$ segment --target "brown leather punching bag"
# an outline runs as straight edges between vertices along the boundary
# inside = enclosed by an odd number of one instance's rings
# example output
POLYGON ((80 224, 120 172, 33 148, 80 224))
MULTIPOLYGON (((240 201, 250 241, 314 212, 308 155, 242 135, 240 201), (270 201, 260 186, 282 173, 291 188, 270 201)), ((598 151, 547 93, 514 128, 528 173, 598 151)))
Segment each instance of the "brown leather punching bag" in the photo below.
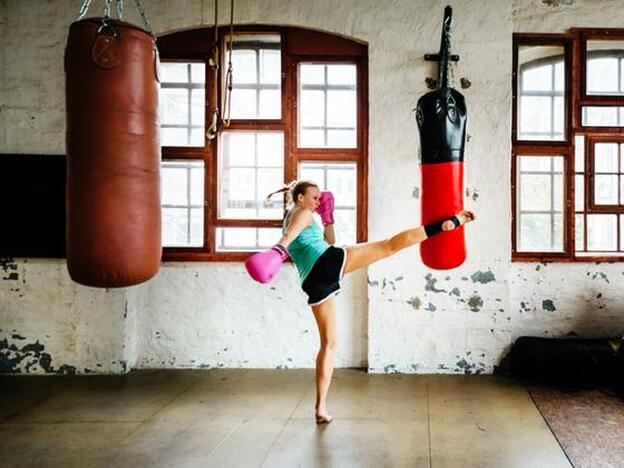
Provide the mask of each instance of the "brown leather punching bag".
POLYGON ((159 84, 157 75, 158 57, 153 38, 144 30, 131 24, 108 18, 89 18, 71 24, 65 55, 67 127, 67 160, 66 237, 68 269, 72 280, 85 285, 99 287, 122 287, 140 283, 153 277, 159 269, 161 257, 160 162, 158 103, 159 84))

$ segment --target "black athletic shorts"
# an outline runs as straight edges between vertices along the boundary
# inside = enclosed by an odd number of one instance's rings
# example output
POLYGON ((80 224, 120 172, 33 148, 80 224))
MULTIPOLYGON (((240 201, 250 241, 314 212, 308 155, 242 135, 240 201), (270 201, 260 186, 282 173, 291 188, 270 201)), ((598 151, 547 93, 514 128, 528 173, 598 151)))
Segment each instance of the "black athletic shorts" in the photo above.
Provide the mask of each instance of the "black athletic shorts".
POLYGON ((309 298, 308 305, 317 305, 323 302, 327 299, 337 294, 340 290, 340 280, 343 274, 346 261, 346 248, 330 246, 317 260, 312 269, 302 284, 302 288, 309 298))

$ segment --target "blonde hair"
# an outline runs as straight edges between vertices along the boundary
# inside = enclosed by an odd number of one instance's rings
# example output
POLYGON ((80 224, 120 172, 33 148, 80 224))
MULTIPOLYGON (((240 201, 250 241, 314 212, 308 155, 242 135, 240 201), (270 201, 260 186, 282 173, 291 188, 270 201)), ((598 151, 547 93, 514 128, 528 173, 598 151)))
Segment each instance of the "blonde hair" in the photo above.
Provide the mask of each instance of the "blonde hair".
POLYGON ((287 196, 287 203, 286 210, 289 211, 293 208, 296 201, 299 195, 305 195, 308 188, 313 187, 319 188, 318 184, 308 180, 296 180, 284 185, 282 188, 271 193, 266 197, 267 201, 270 200, 273 195, 286 192, 287 196))

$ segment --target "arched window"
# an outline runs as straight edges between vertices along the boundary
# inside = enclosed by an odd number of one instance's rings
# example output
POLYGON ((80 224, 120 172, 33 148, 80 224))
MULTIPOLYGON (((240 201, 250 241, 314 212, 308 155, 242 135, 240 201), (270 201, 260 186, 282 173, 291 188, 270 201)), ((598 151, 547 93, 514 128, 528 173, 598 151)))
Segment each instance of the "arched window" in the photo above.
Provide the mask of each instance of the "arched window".
MULTIPOLYGON (((322 189, 333 190, 336 201, 336 224, 337 242, 347 244, 366 240, 367 148, 367 45, 335 35, 299 28, 264 26, 236 26, 232 43, 233 81, 229 126, 220 128, 216 138, 210 140, 206 134, 211 119, 208 102, 212 84, 208 58, 213 47, 214 29, 206 28, 178 32, 160 37, 158 43, 161 56, 161 131, 163 163, 162 191, 164 260, 242 260, 252 251, 269 247, 279 240, 284 212, 283 198, 278 195, 268 202, 265 197, 288 181, 300 178, 313 179, 322 189)), ((225 96, 222 85, 228 61, 226 49, 227 29, 220 30, 221 69, 218 75, 219 107, 223 111, 225 96)))

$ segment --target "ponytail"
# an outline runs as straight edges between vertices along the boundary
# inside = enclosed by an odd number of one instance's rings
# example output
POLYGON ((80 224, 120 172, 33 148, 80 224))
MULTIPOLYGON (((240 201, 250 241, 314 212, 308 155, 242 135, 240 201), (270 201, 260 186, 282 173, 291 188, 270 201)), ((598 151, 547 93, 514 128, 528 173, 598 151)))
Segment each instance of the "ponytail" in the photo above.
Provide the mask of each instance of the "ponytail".
POLYGON ((304 180, 296 180, 286 184, 281 188, 267 195, 266 200, 269 201, 273 195, 286 192, 287 196, 287 203, 286 210, 289 211, 293 208, 295 202, 299 194, 305 194, 309 187, 319 187, 316 183, 310 181, 304 180))

